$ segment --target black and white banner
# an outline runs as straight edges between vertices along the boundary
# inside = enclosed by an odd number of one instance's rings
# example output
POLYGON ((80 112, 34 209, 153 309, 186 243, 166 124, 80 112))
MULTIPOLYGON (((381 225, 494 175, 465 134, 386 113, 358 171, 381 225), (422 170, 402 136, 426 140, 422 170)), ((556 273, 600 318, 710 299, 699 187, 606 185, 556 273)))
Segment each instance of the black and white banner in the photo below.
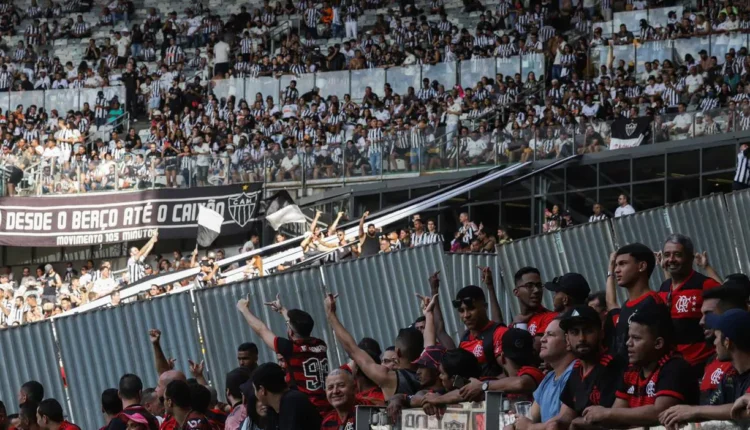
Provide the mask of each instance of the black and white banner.
POLYGON ((184 189, 160 189, 136 192, 74 195, 68 198, 48 197, 10 197, 0 198, 0 245, 50 247, 73 246, 83 246, 141 240, 149 238, 156 227, 161 239, 197 238, 199 207, 203 206, 220 214, 224 219, 221 229, 222 234, 234 234, 249 230, 256 218, 262 189, 261 184, 238 185, 184 189))
POLYGON ((623 118, 615 120, 612 125, 611 136, 610 149, 630 148, 638 146, 644 141, 650 130, 650 123, 651 119, 648 117, 637 117, 639 118, 629 119, 623 118))

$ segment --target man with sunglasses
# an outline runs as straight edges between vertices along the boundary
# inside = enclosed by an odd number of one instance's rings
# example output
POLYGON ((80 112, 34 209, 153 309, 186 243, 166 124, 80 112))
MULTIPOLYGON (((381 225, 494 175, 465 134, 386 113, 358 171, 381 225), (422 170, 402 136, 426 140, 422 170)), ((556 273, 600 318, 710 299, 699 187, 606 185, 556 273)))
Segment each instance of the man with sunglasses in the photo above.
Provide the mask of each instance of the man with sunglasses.
POLYGON ((491 321, 488 316, 488 305, 483 291, 479 286, 470 285, 460 289, 452 303, 453 307, 457 310, 462 321, 467 329, 461 338, 459 347, 475 355, 482 367, 482 376, 499 376, 502 372, 502 337, 508 329, 505 325, 491 321))
POLYGON ((537 352, 539 344, 538 340, 544 333, 548 324, 558 315, 548 310, 541 305, 543 294, 543 285, 539 270, 533 267, 525 267, 518 270, 514 275, 515 287, 512 293, 518 298, 520 309, 520 313, 514 318, 513 323, 514 327, 528 330, 531 335, 538 337, 535 343, 537 352))

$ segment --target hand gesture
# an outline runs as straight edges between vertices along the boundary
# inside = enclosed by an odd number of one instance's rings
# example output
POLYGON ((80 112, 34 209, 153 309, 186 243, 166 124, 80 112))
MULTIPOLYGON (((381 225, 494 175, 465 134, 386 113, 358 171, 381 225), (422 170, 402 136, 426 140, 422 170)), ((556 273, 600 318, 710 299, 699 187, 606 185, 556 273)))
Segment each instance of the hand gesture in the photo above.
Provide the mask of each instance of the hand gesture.
POLYGON ((266 302, 265 305, 270 307, 273 311, 278 312, 280 313, 283 307, 280 300, 280 294, 277 294, 276 299, 276 300, 270 302, 266 302))
POLYGON ((197 256, 198 252, 198 246, 196 243, 196 246, 192 253, 193 256, 197 256))
POLYGON ((326 296, 324 303, 326 315, 332 315, 336 313, 336 300, 338 296, 338 294, 333 295, 335 294, 328 293, 326 296))
POLYGON ((318 216, 322 214, 322 211, 318 210, 315 211, 316 216, 318 216))
POLYGON ((149 337, 152 344, 158 344, 160 341, 161 332, 157 329, 153 329, 149 330, 149 337))
POLYGON ((238 299, 237 306, 236 304, 238 310, 243 311, 248 309, 249 303, 249 294, 248 297, 243 298, 239 300, 238 299))
POLYGON ((618 252, 614 251, 610 254, 609 265, 610 271, 613 272, 615 268, 616 262, 617 253, 618 252))
POLYGON ((363 214, 362 218, 365 219, 369 216, 370 212, 369 211, 365 211, 363 214))
POLYGON ((420 300, 422 309, 423 315, 427 316, 432 313, 434 309, 438 299, 438 294, 431 296, 423 296, 417 293, 416 296, 420 300))
POLYGON ((192 360, 188 360, 189 366, 190 371, 194 378, 198 379, 199 378, 203 376, 204 366, 204 362, 203 360, 198 363, 193 362, 192 360))
POLYGON ((343 211, 339 211, 341 212, 338 212, 337 216, 340 218, 344 216, 344 212, 343 211))
POLYGON ((477 266, 477 267, 481 272, 481 279, 484 284, 489 286, 493 284, 492 273, 490 267, 482 266, 477 266))
POLYGON ((176 359, 174 358, 169 358, 168 361, 168 366, 170 370, 173 370, 175 367, 176 359))
POLYGON ((481 231, 485 230, 484 229, 484 226, 482 222, 481 221, 478 227, 478 230, 481 231))
POLYGON ((662 267, 663 263, 663 255, 661 251, 657 251, 659 252, 654 252, 655 261, 657 266, 660 267, 662 267))
POLYGON ((439 285, 440 279, 439 280, 440 271, 436 271, 430 276, 429 281, 429 282, 431 289, 433 295, 437 294, 439 289, 439 285))
POLYGON ((706 250, 702 253, 696 253, 695 256, 695 262, 698 267, 702 269, 705 269, 709 264, 706 250))

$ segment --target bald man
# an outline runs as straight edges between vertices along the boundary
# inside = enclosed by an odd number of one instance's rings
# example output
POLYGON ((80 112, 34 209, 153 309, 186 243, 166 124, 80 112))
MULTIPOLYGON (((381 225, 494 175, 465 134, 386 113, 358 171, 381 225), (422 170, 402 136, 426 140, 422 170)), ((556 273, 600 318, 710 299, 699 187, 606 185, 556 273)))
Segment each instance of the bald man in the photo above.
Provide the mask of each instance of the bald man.
POLYGON ((327 375, 325 387, 326 397, 328 401, 334 409, 324 417, 321 427, 322 430, 328 429, 335 430, 343 428, 354 428, 355 422, 355 412, 358 402, 355 396, 357 391, 355 381, 353 375, 345 370, 339 369, 335 369, 327 375))

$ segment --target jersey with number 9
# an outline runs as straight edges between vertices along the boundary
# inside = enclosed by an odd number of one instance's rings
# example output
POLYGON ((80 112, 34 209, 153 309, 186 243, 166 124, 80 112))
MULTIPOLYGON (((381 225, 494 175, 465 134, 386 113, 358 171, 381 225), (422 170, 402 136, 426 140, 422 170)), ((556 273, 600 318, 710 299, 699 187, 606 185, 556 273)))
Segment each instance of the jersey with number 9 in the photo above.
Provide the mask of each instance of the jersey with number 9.
POLYGON ((303 339, 290 340, 285 338, 275 337, 275 351, 283 356, 287 363, 287 372, 286 379, 290 386, 294 386, 301 392, 307 395, 312 403, 317 407, 323 417, 332 409, 326 398, 325 389, 325 380, 329 371, 329 367, 327 355, 327 346, 323 340, 311 337, 303 339))

